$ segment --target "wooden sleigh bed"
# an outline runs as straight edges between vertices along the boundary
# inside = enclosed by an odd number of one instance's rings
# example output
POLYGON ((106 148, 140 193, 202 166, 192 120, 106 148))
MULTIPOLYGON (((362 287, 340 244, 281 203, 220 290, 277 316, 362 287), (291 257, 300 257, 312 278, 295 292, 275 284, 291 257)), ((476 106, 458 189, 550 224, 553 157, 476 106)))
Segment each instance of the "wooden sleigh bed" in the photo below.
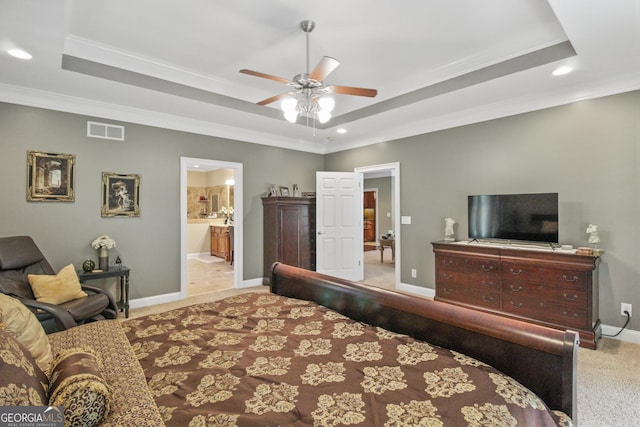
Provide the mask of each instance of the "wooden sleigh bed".
POLYGON ((122 322, 124 329, 144 372, 149 388, 167 425, 315 425, 407 426, 412 425, 570 425, 576 418, 576 377, 577 333, 560 331, 426 299, 370 287, 277 263, 271 270, 271 293, 249 293, 122 322))

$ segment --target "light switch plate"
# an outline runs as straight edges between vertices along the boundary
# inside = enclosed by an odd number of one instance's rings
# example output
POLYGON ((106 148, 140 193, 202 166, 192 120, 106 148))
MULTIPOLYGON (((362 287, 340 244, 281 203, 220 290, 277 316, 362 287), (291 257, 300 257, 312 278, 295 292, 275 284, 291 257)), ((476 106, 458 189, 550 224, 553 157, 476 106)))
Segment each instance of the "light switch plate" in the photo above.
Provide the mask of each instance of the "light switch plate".
POLYGON ((401 224, 411 224, 411 216, 401 216, 401 224))

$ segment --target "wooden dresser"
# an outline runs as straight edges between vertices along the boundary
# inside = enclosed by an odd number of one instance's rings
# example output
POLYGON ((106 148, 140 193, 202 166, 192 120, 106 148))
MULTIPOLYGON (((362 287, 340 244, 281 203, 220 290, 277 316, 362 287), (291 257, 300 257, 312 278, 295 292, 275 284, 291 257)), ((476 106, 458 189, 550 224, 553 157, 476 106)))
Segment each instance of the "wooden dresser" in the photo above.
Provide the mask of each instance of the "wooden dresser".
POLYGON ((434 242, 436 285, 436 300, 443 301, 513 317, 562 330, 570 329, 580 333, 580 346, 595 349, 601 333, 598 312, 598 271, 599 257, 532 249, 511 248, 504 246, 487 246, 434 242))
POLYGON ((212 256, 216 256, 220 258, 224 258, 226 261, 230 261, 230 239, 229 235, 228 226, 224 225, 210 225, 210 253, 212 256))
POLYGON ((276 261, 297 267, 315 271, 316 267, 316 242, 315 235, 316 199, 304 197, 263 197, 263 204, 263 284, 269 284, 269 280, 271 265, 276 261))

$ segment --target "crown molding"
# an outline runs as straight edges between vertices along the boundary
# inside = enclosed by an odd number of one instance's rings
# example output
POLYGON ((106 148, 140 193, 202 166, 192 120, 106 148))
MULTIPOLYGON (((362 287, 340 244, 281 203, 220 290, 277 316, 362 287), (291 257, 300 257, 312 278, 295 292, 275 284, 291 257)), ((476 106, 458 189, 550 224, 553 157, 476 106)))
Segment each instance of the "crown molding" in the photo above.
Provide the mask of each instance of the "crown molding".
POLYGON ((0 83, 0 101, 10 103, 145 125, 276 147, 319 154, 328 154, 385 142, 393 141, 418 135, 481 122, 578 102, 584 100, 599 98, 640 89, 640 73, 632 73, 623 78, 599 83, 595 85, 567 86, 563 90, 550 93, 537 94, 535 98, 524 97, 486 105, 409 123, 401 123, 397 127, 385 129, 385 134, 378 137, 368 136, 343 142, 336 140, 325 143, 312 142, 284 138, 280 135, 272 135, 243 128, 234 127, 140 109, 28 88, 0 83))
POLYGON ((77 97, 0 83, 0 101, 10 103, 76 114, 120 121, 210 136, 275 147, 320 154, 325 154, 325 146, 321 144, 294 139, 288 139, 280 135, 272 135, 260 132, 256 132, 246 128, 239 128, 172 115, 108 103, 77 97))

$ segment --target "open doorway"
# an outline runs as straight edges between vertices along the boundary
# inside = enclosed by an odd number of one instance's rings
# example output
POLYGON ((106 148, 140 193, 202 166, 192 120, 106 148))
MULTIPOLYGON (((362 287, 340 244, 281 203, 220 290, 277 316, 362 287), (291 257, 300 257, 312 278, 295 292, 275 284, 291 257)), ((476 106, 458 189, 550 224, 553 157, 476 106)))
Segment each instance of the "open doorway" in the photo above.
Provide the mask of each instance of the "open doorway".
POLYGON ((242 217, 242 164, 208 159, 181 157, 181 294, 184 298, 199 294, 240 287, 242 283, 242 217))
POLYGON ((392 163, 358 168, 354 171, 362 173, 363 183, 363 256, 363 283, 383 288, 396 289, 400 282, 400 220, 399 209, 400 205, 399 176, 399 163, 392 163))

